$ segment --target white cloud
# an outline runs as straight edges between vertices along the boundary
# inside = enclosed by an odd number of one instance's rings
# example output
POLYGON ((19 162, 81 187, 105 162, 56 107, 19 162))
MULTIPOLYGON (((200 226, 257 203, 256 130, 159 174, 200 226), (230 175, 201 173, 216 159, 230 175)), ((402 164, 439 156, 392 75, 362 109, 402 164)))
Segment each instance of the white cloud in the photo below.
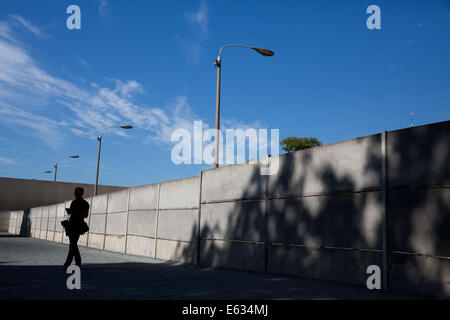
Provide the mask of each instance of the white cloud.
POLYGON ((199 31, 203 36, 207 36, 208 32, 208 12, 207 1, 205 0, 201 0, 201 2, 199 8, 193 12, 187 13, 186 16, 187 21, 190 27, 197 31, 199 31))
POLYGON ((186 53, 188 59, 192 62, 197 63, 201 57, 203 46, 203 42, 207 39, 208 33, 208 9, 207 0, 201 0, 199 8, 197 10, 185 14, 185 18, 188 25, 193 31, 192 37, 189 39, 184 38, 177 35, 175 40, 178 44, 186 53))
POLYGON ((9 158, 3 157, 0 156, 0 164, 11 165, 17 165, 17 162, 14 160, 9 158))
MULTIPOLYGON (((169 108, 173 111, 169 114, 161 108, 151 108, 133 103, 135 95, 145 93, 141 84, 134 80, 124 81, 113 79, 113 88, 102 87, 94 83, 87 87, 81 87, 70 82, 53 76, 39 66, 23 47, 13 36, 10 25, 1 22, 0 43, 0 93, 5 93, 0 96, 0 122, 20 134, 37 138, 55 149, 63 143, 63 136, 61 132, 68 131, 77 136, 95 138, 104 128, 121 124, 130 124, 139 129, 147 131, 148 136, 144 138, 146 142, 170 143, 171 132, 176 128, 193 126, 194 119, 198 119, 191 110, 186 97, 177 97, 169 108), (69 111, 70 115, 63 120, 58 121, 44 115, 40 115, 30 110, 38 106, 44 106, 50 101, 57 107, 62 107, 62 112, 69 111)), ((113 130, 113 134, 126 136, 127 132, 123 130, 113 130)))
POLYGON ((61 136, 58 131, 59 124, 55 121, 46 117, 37 115, 23 110, 17 107, 5 104, 0 100, 0 112, 2 123, 9 127, 13 131, 28 137, 35 137, 43 141, 51 147, 57 147, 61 145, 63 141, 61 136))
POLYGON ((85 60, 78 56, 77 58, 80 64, 88 69, 91 69, 91 67, 85 60))
POLYGON ((9 15, 13 20, 16 23, 23 27, 27 30, 32 33, 36 36, 40 38, 47 38, 48 36, 43 30, 43 29, 33 24, 29 21, 22 17, 22 16, 14 14, 9 15))
POLYGON ((107 0, 100 0, 98 10, 100 17, 103 22, 110 22, 111 18, 110 12, 110 8, 109 4, 107 0))
MULTIPOLYGON (((110 134, 125 136, 138 134, 147 143, 153 143, 167 147, 174 144, 170 139, 173 130, 184 128, 193 133, 194 120, 201 120, 193 111, 186 96, 176 96, 165 108, 144 106, 135 102, 136 96, 145 93, 144 87, 138 82, 134 80, 125 81, 117 79, 110 79, 113 86, 107 87, 92 83, 88 85, 80 85, 52 75, 41 66, 15 37, 9 24, 0 21, 0 123, 21 135, 36 139, 55 149, 64 144, 66 136, 72 134, 80 137, 94 139, 105 128, 118 125, 129 124, 138 129, 133 131, 121 130, 110 130, 110 134)), ((222 129, 231 128, 260 128, 258 121, 248 125, 241 121, 222 119, 222 129)), ((205 123, 204 130, 209 127, 205 123)), ((203 21, 199 16, 196 20, 203 21)))

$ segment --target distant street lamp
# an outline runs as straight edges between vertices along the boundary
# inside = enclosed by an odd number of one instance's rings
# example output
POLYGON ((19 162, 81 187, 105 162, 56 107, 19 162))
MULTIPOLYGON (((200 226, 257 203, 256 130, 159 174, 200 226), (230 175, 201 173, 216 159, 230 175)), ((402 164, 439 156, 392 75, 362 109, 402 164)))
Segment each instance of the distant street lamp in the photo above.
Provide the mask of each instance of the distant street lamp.
POLYGON ((97 138, 97 139, 99 142, 98 151, 97 164, 96 175, 96 179, 94 189, 94 196, 97 195, 98 182, 99 170, 100 155, 101 149, 102 136, 103 132, 109 129, 114 128, 131 129, 134 127, 130 125, 121 125, 119 126, 114 126, 108 127, 102 130, 102 131, 97 138))
POLYGON ((225 45, 220 48, 218 58, 213 61, 213 65, 217 67, 217 84, 216 103, 216 107, 215 130, 215 154, 214 167, 217 168, 218 166, 219 140, 220 115, 220 97, 221 75, 221 53, 224 48, 229 47, 242 47, 252 49, 264 56, 273 56, 274 52, 268 49, 252 47, 251 46, 231 44, 232 45, 225 45))
MULTIPOLYGON (((79 158, 79 156, 77 155, 72 155, 74 156, 69 156, 57 159, 58 161, 63 159, 72 158, 72 159, 79 158)), ((56 162, 56 164, 54 166, 55 169, 54 174, 54 182, 56 182, 56 178, 58 166, 58 162, 56 162)), ((47 171, 43 173, 48 173, 47 171)))

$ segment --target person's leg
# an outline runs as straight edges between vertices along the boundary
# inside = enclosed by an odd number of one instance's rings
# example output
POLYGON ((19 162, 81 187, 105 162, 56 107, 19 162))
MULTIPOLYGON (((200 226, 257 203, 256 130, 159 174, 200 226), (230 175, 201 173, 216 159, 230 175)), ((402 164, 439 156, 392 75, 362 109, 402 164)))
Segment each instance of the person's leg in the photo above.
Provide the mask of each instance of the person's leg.
POLYGON ((76 235, 73 240, 74 240, 74 249, 73 253, 75 258, 75 261, 76 265, 80 267, 81 265, 81 257, 77 243, 80 237, 80 235, 76 235))
MULTIPOLYGON (((75 250, 74 245, 74 243, 76 247, 76 242, 74 241, 75 239, 73 235, 69 235, 69 250, 66 261, 64 265, 66 267, 70 266, 70 265, 72 262, 74 255, 75 250)), ((77 238, 76 241, 78 240, 77 238)))

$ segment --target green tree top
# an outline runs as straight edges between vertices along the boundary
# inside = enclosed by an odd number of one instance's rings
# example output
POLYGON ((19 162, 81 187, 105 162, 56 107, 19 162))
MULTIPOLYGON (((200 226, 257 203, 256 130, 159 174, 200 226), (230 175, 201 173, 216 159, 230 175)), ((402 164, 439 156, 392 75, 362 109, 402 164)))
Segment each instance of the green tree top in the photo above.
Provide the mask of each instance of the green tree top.
POLYGON ((297 151, 300 150, 314 147, 319 146, 323 145, 322 144, 318 139, 319 138, 311 137, 288 137, 284 139, 283 139, 280 144, 281 145, 283 150, 287 152, 297 151))

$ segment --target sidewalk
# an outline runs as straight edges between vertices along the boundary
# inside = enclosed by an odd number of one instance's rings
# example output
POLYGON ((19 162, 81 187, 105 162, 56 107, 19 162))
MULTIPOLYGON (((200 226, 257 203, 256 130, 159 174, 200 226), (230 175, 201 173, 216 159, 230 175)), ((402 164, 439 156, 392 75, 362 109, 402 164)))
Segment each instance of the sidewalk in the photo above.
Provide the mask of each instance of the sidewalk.
POLYGON ((68 250, 68 245, 36 239, 18 237, 13 235, 0 234, 0 299, 170 299, 321 299, 419 299, 428 297, 369 290, 362 286, 355 286, 316 280, 206 267, 199 267, 181 263, 156 260, 151 258, 115 253, 88 248, 80 247, 83 263, 81 271, 81 290, 68 290, 66 286, 67 275, 63 270, 62 266, 68 250))

